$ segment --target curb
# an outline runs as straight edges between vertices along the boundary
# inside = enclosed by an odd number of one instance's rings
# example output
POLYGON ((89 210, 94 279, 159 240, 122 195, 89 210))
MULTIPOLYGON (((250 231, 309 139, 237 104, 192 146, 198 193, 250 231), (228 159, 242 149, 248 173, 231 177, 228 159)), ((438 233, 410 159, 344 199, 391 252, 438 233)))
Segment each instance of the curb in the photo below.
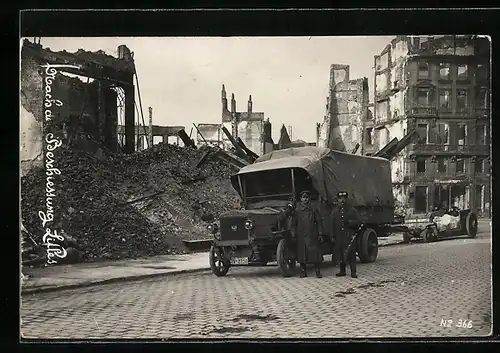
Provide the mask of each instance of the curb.
MULTIPOLYGON (((204 268, 200 268, 184 270, 176 270, 168 272, 158 273, 154 273, 142 275, 129 276, 125 277, 119 277, 102 280, 98 280, 75 284, 56 286, 35 288, 29 289, 31 288, 22 289, 21 294, 31 294, 44 293, 65 290, 82 288, 114 283, 132 281, 136 281, 144 279, 169 276, 170 275, 175 275, 193 273, 201 272, 210 270, 210 267, 206 267, 204 268)), ((380 245, 378 247, 384 247, 402 244, 405 242, 399 240, 398 242, 380 245)))
POLYGON ((82 288, 113 283, 131 281, 135 281, 145 279, 173 275, 193 273, 207 271, 211 269, 207 267, 205 268, 200 268, 184 270, 179 270, 167 272, 159 273, 155 273, 123 277, 119 277, 102 280, 98 280, 75 284, 56 286, 49 287, 31 288, 21 289, 21 295, 52 292, 65 290, 82 288))

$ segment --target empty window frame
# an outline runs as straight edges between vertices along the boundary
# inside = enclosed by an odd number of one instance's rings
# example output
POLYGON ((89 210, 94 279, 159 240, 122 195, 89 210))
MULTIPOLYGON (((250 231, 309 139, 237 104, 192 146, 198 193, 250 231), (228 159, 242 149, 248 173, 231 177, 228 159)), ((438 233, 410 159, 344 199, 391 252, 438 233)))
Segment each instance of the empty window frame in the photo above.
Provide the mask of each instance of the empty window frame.
POLYGON ((416 186, 415 189, 415 209, 416 213, 423 212, 427 212, 428 194, 428 187, 426 186, 416 186))
POLYGON ((477 94, 476 107, 479 109, 487 109, 488 105, 488 94, 486 89, 480 89, 477 94))
POLYGON ((457 70, 457 79, 460 80, 464 80, 468 79, 468 65, 464 64, 459 64, 457 70))
POLYGON ((484 125, 477 125, 476 128, 476 138, 475 140, 477 145, 485 145, 486 143, 486 126, 484 125))
POLYGON ((427 88, 418 88, 417 91, 417 102, 419 106, 427 107, 430 106, 431 102, 431 89, 427 88))
POLYGON ((467 144, 467 126, 464 124, 459 124, 461 125, 457 125, 457 142, 459 146, 463 146, 467 144))
POLYGON ((417 127, 417 132, 419 136, 419 143, 422 144, 427 144, 428 142, 428 124, 418 124, 417 127))
POLYGON ((448 159, 445 157, 437 157, 436 161, 437 163, 437 169, 438 173, 442 173, 443 174, 447 173, 448 167, 447 169, 448 163, 448 159))
POLYGON ((424 36, 426 37, 419 37, 419 48, 422 49, 427 49, 428 47, 429 40, 428 37, 424 36))
POLYGON ((450 110, 451 108, 451 90, 449 89, 440 89, 439 92, 439 108, 445 110, 450 110))
POLYGON ((437 126, 438 134, 437 143, 439 144, 448 145, 450 144, 449 125, 445 123, 439 123, 437 126))
POLYGON ((475 185, 475 206, 477 210, 482 211, 484 210, 484 194, 485 186, 483 185, 475 185))
POLYGON ((420 157, 416 159, 416 172, 419 174, 425 173, 426 171, 426 160, 424 157, 420 157))
POLYGON ((441 80, 450 80, 450 64, 446 63, 441 63, 440 65, 439 72, 439 76, 441 80))
POLYGON ((484 81, 487 79, 488 75, 487 70, 487 66, 483 64, 479 64, 477 65, 476 74, 476 80, 480 81, 484 81))
POLYGON ((429 77, 429 66, 428 64, 424 62, 420 62, 419 64, 418 62, 418 78, 421 79, 428 79, 429 77))
POLYGON ((463 158, 457 158, 456 161, 456 173, 459 174, 464 174, 465 172, 465 159, 463 158))
POLYGON ((484 164, 485 158, 483 157, 476 157, 474 164, 474 169, 475 173, 484 173, 484 164))
POLYGON ((466 110, 468 106, 468 94, 467 90, 463 89, 458 89, 457 92, 457 96, 456 100, 457 104, 457 110, 458 112, 462 112, 466 110))
POLYGON ((372 145, 373 143, 372 137, 373 129, 374 128, 366 128, 366 132, 365 143, 368 145, 372 145))

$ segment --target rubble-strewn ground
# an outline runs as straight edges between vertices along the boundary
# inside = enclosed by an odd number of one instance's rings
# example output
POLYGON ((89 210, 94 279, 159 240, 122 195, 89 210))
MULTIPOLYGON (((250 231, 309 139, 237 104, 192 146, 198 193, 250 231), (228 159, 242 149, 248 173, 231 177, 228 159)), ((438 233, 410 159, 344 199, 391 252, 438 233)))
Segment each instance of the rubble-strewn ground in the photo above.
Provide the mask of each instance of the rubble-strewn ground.
MULTIPOLYGON (((55 181, 56 197, 53 201, 55 218, 51 229, 63 230, 66 235, 74 238, 83 254, 83 260, 129 258, 187 252, 181 240, 207 237, 206 224, 201 218, 204 214, 212 214, 217 218, 221 213, 238 205, 238 196, 231 186, 229 176, 236 171, 218 161, 209 161, 198 168, 194 167, 202 151, 165 144, 159 144, 148 150, 130 155, 109 155, 101 152, 102 158, 68 147, 60 147, 55 154, 56 166, 62 173, 55 181), (139 202, 127 203, 138 198, 155 194, 139 202), (204 179, 200 181, 192 181, 193 178, 204 179)), ((21 178, 21 204, 23 223, 41 245, 43 233, 38 213, 45 210, 45 169, 35 168, 21 178)))

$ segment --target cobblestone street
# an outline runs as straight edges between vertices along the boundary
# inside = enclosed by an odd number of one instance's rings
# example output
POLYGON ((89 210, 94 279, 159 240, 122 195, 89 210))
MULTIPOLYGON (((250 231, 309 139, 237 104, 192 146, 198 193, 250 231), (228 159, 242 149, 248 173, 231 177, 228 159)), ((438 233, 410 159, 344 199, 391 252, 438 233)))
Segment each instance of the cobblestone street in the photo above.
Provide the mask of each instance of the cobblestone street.
POLYGON ((27 337, 48 338, 110 339, 115 338, 257 338, 324 338, 485 336, 491 332, 491 234, 484 225, 475 239, 457 238, 426 244, 397 245, 380 249, 377 261, 371 264, 358 264, 359 279, 334 277, 335 269, 327 265, 323 270, 324 278, 282 278, 276 266, 231 268, 227 276, 219 278, 208 272, 171 276, 40 294, 24 295, 22 299, 22 331, 27 337), (441 324, 443 320, 452 320, 450 327, 441 324), (465 320, 469 327, 456 327, 465 320))

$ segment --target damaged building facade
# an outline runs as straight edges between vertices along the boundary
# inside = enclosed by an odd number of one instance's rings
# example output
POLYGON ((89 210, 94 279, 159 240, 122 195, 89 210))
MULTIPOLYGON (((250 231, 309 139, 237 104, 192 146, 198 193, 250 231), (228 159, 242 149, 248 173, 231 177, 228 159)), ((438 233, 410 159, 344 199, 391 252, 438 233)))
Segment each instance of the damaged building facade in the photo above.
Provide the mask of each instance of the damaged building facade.
MULTIPOLYGON (((358 142, 362 140, 363 132, 365 129, 365 125, 369 120, 369 97, 368 78, 363 78, 350 80, 350 69, 349 65, 332 64, 330 68, 329 93, 326 105, 326 113, 322 122, 317 124, 317 136, 316 145, 320 147, 326 147, 337 150, 350 152, 354 150, 358 142)), ((362 149, 359 153, 363 153, 362 149)))
MULTIPOLYGON (((239 137, 247 147, 258 155, 262 155, 272 151, 274 145, 271 136, 271 124, 268 119, 264 121, 264 112, 254 112, 252 98, 250 94, 247 106, 247 111, 239 112, 236 109, 236 100, 234 94, 231 95, 231 106, 229 111, 228 106, 228 102, 226 90, 224 85, 222 85, 221 97, 222 107, 222 126, 226 127, 231 133, 232 137, 236 139, 239 137)), ((227 137, 220 135, 225 143, 229 144, 227 137)))
POLYGON ((447 208, 454 205, 462 208, 473 208, 480 214, 487 214, 491 211, 490 152, 490 84, 489 80, 490 62, 490 42, 485 38, 466 36, 422 36, 418 37, 398 36, 375 59, 374 89, 375 93, 373 126, 365 126, 363 145, 365 154, 372 149, 378 150, 395 137, 399 139, 415 128, 419 135, 418 141, 408 146, 392 163, 392 177, 395 197, 414 213, 428 212, 436 207, 447 208))
POLYGON ((131 51, 124 45, 118 46, 118 58, 107 55, 103 51, 89 52, 81 49, 75 53, 69 53, 65 51, 56 52, 25 39, 22 44, 21 57, 21 162, 31 160, 42 152, 43 107, 44 71, 43 65, 47 63, 54 65, 71 65, 71 67, 57 67, 58 73, 51 86, 53 95, 64 104, 53 121, 53 128, 63 136, 66 143, 79 145, 82 149, 93 152, 99 149, 99 145, 104 146, 112 151, 120 151, 117 132, 118 126, 118 100, 122 99, 124 114, 124 132, 125 138, 124 151, 130 153, 135 150, 134 111, 134 82, 135 66, 131 51))

